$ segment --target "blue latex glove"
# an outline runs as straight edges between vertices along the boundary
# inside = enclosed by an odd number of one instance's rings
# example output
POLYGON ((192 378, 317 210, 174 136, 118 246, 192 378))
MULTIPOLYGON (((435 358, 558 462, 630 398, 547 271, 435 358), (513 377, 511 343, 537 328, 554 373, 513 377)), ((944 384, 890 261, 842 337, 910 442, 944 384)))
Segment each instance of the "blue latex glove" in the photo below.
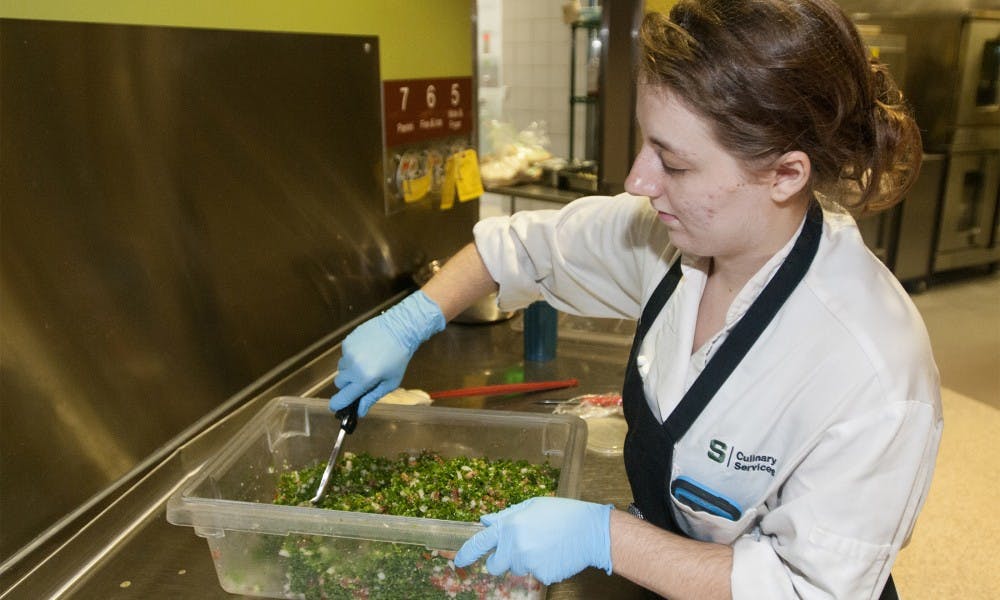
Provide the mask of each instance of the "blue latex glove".
POLYGON ((529 573, 545 585, 565 579, 590 566, 601 568, 611 575, 610 516, 613 505, 603 505, 563 498, 537 497, 510 507, 502 511, 481 517, 481 522, 488 527, 477 533, 464 543, 453 561, 458 568, 468 566, 492 549, 496 550, 486 561, 487 570, 494 575, 500 575, 509 570, 517 575, 525 575, 529 573))
POLYGON ((358 415, 363 417, 377 400, 399 387, 409 361, 418 347, 433 335, 446 327, 446 321, 438 305, 421 291, 417 291, 378 316, 360 325, 347 336, 342 344, 342 354, 334 382, 339 391, 330 399, 329 406, 333 412, 347 406, 360 397, 358 415))

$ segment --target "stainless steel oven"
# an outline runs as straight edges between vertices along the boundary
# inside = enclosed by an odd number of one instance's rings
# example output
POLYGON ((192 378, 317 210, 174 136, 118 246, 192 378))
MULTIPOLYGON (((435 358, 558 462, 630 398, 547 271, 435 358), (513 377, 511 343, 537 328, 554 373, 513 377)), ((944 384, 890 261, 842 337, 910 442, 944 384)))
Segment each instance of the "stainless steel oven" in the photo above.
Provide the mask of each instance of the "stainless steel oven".
POLYGON ((1000 177, 1000 149, 977 149, 950 152, 938 226, 937 245, 934 255, 934 271, 941 271, 996 262, 1000 259, 997 224, 998 184, 1000 177))
POLYGON ((957 110, 957 124, 961 127, 975 126, 994 127, 1000 126, 1000 11, 981 11, 968 14, 963 20, 963 25, 959 59, 960 71, 957 110))
POLYGON ((958 75, 955 98, 954 123, 945 123, 946 142, 949 156, 933 264, 936 271, 1000 262, 1000 234, 998 218, 1000 179, 1000 11, 978 11, 962 15, 959 41, 957 69, 958 75))
POLYGON ((907 39, 905 91, 923 133, 925 152, 945 155, 946 161, 941 195, 938 205, 931 269, 935 273, 965 267, 997 264, 1000 260, 1000 234, 998 220, 1000 173, 1000 9, 940 10, 865 16, 859 21, 878 28, 884 33, 904 35, 907 39))

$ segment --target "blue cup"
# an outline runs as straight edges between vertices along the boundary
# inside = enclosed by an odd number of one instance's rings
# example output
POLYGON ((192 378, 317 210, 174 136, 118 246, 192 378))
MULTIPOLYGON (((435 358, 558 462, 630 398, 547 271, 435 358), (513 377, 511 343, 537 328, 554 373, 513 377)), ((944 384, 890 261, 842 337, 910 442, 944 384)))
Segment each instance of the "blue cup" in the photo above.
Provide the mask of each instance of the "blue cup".
POLYGON ((529 305, 524 312, 524 357, 526 361, 540 362, 554 359, 556 354, 558 313, 554 308, 544 301, 538 301, 529 305))

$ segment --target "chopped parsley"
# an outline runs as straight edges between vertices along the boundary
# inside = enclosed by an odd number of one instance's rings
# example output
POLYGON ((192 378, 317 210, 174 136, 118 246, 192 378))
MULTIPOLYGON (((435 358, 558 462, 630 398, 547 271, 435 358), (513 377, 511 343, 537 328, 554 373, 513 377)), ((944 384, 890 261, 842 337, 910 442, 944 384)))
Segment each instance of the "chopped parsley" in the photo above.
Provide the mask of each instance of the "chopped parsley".
MULTIPOLYGON (((319 507, 346 511, 432 518, 459 521, 477 521, 482 515, 494 512, 532 497, 554 495, 560 469, 550 465, 536 465, 523 460, 491 460, 484 458, 444 458, 432 452, 405 453, 394 459, 346 452, 333 471, 326 495, 320 501, 319 507)), ((280 477, 275 503, 286 505, 309 505, 326 465, 322 463, 313 467, 284 473, 280 477)))
MULTIPOLYGON (((344 452, 331 474, 331 481, 318 507, 337 510, 475 522, 484 514, 495 512, 532 497, 554 495, 558 480, 559 468, 515 460, 460 457, 447 459, 431 451, 402 453, 395 460, 362 453, 344 452)), ((450 559, 452 554, 414 545, 290 534, 277 552, 289 562, 285 591, 292 596, 310 599, 345 598, 455 598, 466 599, 528 597, 540 593, 540 585, 530 578, 511 575, 501 578, 491 577, 480 562, 467 569, 456 569, 450 559)), ((311 507, 310 500, 327 465, 323 463, 299 470, 289 470, 280 475, 274 504, 311 507)))

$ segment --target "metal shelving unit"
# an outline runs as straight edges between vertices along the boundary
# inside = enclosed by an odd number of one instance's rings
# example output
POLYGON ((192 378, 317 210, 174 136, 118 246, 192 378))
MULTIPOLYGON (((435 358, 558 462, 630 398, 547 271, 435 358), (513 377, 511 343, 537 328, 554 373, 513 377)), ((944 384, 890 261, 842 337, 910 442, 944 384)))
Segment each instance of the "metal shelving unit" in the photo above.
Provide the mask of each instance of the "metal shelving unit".
POLYGON ((599 79, 600 59, 600 21, 576 21, 571 24, 569 123, 569 141, 568 158, 571 162, 576 158, 583 160, 596 160, 598 152, 597 131, 599 90, 596 83, 599 79), (584 91, 578 90, 577 69, 579 50, 578 40, 581 36, 586 40, 586 62, 588 69, 593 68, 599 71, 592 74, 593 81, 587 81, 584 91), (577 157, 575 148, 577 119, 579 106, 584 108, 585 138, 583 157, 577 157))

